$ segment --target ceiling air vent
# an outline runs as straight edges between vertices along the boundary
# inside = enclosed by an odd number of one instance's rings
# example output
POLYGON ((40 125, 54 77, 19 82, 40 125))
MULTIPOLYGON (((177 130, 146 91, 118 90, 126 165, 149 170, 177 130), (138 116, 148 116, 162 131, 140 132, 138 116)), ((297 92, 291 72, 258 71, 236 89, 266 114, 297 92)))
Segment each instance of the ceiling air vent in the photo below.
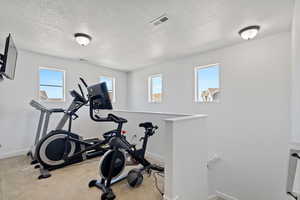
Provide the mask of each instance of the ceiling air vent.
POLYGON ((168 16, 165 14, 162 15, 150 21, 149 23, 153 25, 153 26, 157 26, 162 24, 163 23, 164 23, 169 20, 168 16))

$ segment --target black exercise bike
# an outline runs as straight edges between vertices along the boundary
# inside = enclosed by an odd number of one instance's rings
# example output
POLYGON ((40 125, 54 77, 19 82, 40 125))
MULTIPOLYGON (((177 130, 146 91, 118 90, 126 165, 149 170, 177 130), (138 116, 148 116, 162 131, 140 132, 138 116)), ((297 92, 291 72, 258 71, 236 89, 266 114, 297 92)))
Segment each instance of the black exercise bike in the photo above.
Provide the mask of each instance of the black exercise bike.
POLYGON ((143 173, 151 173, 152 170, 163 172, 164 168, 150 163, 145 157, 146 149, 149 137, 155 134, 155 131, 159 128, 150 122, 141 123, 139 126, 145 128, 145 136, 140 139, 143 140, 143 145, 141 149, 136 149, 136 146, 129 143, 124 135, 122 135, 122 128, 124 123, 128 123, 126 119, 110 114, 104 118, 97 115, 99 109, 112 109, 111 103, 109 97, 106 86, 107 85, 102 83, 88 87, 90 102, 90 116, 93 121, 100 122, 107 121, 108 118, 113 119, 114 122, 118 124, 114 137, 111 137, 109 141, 110 150, 105 153, 100 162, 100 170, 101 180, 93 180, 89 182, 89 187, 95 186, 103 191, 102 192, 101 200, 114 200, 116 197, 111 188, 111 185, 120 181, 126 179, 131 187, 137 187, 143 182, 143 173), (144 167, 138 169, 134 169, 124 176, 120 176, 126 165, 127 159, 125 153, 126 152, 136 164, 140 164, 144 167))

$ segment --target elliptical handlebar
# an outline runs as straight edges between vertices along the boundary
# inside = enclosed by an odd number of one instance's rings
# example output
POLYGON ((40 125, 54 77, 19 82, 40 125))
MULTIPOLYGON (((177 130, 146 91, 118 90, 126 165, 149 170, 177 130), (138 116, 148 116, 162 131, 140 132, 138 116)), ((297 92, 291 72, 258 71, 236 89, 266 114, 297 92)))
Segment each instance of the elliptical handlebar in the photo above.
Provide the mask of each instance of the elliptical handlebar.
MULTIPOLYGON (((89 101, 89 98, 87 98, 86 97, 84 92, 83 91, 82 87, 80 83, 77 84, 77 85, 80 91, 80 95, 75 89, 70 91, 71 96, 73 97, 75 101, 78 101, 86 105, 89 101)), ((83 83, 86 88, 87 88, 87 85, 83 78, 79 77, 81 78, 79 78, 82 83, 83 83)), ((88 97, 88 95, 86 96, 88 97)))
POLYGON ((71 90, 73 91, 70 91, 71 96, 75 99, 72 101, 78 101, 82 103, 80 104, 86 104, 87 102, 88 101, 84 98, 85 97, 81 95, 75 90, 71 90))
POLYGON ((82 77, 79 78, 80 80, 86 88, 88 87, 87 83, 85 81, 82 77))
POLYGON ((80 84, 78 84, 78 87, 80 91, 82 98, 86 100, 84 101, 87 102, 86 98, 85 97, 84 93, 80 84))
MULTIPOLYGON (((87 94, 87 99, 84 92, 83 91, 82 87, 80 83, 78 83, 78 87, 80 91, 81 95, 85 100, 86 104, 89 100, 88 96, 87 94)), ((79 77, 79 79, 87 90, 88 86, 85 80, 81 77, 79 77)))
MULTIPOLYGON (((79 82, 77 85, 80 91, 80 95, 75 89, 70 91, 70 94, 73 98, 71 106, 66 110, 64 112, 69 115, 73 117, 75 119, 79 117, 74 114, 81 108, 81 107, 88 104, 89 100, 90 99, 86 98, 82 88, 79 82)), ((79 78, 81 82, 83 82, 85 85, 86 83, 83 78, 79 78)))

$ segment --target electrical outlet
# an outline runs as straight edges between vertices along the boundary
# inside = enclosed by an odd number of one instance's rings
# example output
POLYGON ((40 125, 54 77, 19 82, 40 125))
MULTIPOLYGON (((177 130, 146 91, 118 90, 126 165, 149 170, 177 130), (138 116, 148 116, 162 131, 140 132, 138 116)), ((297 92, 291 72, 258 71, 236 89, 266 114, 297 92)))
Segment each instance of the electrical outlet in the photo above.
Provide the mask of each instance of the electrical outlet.
POLYGON ((221 160, 220 156, 218 154, 214 154, 210 160, 208 160, 207 164, 207 168, 210 168, 219 161, 221 160))

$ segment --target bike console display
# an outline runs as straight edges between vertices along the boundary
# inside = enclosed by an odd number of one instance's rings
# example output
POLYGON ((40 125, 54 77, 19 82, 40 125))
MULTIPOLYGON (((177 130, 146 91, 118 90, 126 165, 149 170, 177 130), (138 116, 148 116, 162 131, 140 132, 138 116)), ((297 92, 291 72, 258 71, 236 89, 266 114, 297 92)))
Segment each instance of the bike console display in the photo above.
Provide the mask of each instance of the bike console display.
POLYGON ((111 110, 112 108, 112 106, 108 91, 106 84, 105 82, 94 85, 88 87, 88 92, 90 100, 90 107, 92 110, 103 109, 111 110))

